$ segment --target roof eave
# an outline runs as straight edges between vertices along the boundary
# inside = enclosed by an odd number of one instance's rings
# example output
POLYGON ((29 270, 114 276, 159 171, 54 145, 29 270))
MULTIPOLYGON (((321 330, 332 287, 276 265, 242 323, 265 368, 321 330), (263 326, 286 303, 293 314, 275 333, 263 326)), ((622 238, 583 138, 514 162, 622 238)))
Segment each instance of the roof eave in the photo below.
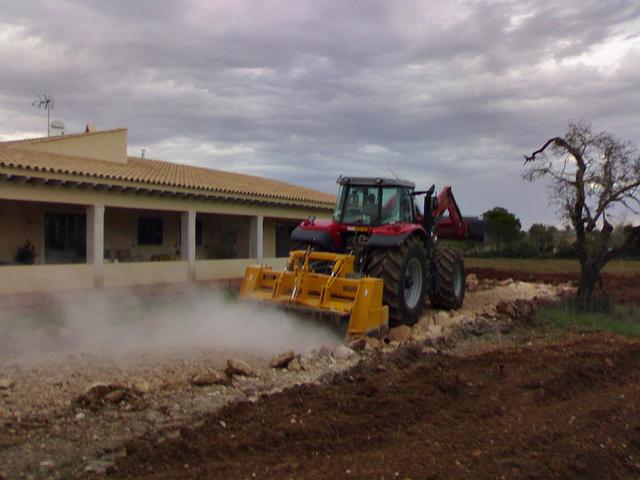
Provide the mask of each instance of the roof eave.
POLYGON ((333 204, 292 199, 214 191, 203 189, 161 185, 149 183, 128 181, 116 181, 105 178, 45 172, 37 169, 13 169, 5 167, 0 167, 0 182, 10 182, 16 184, 28 184, 34 186, 45 186, 55 188, 65 188, 140 195, 170 197, 180 199, 237 203, 243 203, 264 206, 278 206, 288 208, 296 208, 326 211, 333 211, 333 204))

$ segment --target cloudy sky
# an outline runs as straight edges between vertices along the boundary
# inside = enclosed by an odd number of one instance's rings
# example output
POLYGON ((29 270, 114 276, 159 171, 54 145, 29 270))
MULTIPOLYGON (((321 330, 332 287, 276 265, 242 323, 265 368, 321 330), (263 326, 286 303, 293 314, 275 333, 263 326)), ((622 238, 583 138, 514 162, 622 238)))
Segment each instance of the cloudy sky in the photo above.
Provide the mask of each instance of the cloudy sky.
POLYGON ((65 122, 68 133, 82 132, 88 122, 100 129, 128 127, 129 154, 137 156, 145 148, 147 157, 267 177, 335 193, 338 175, 394 176, 411 179, 420 187, 452 185, 464 215, 478 214, 500 205, 519 216, 525 228, 535 222, 557 223, 544 184, 528 184, 521 179, 523 156, 540 147, 548 138, 562 134, 569 120, 590 122, 597 131, 605 130, 640 146, 640 2, 634 0, 203 0, 1 0, 0 13, 0 140, 46 136, 47 114, 31 105, 40 93, 53 96, 55 104, 50 117, 65 122))

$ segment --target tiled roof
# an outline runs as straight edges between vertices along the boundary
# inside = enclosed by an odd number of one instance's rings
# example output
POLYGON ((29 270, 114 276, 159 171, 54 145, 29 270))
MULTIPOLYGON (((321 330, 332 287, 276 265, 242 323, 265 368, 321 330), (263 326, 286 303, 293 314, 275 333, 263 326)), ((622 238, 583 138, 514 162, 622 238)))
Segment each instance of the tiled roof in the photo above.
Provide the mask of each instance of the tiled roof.
POLYGON ((282 182, 254 176, 136 157, 128 157, 128 162, 124 164, 93 159, 43 152, 21 148, 22 141, 0 143, 0 167, 36 172, 43 174, 65 174, 103 180, 111 182, 126 181, 169 189, 179 187, 207 192, 265 197, 275 200, 310 202, 332 206, 336 199, 335 195, 282 182))

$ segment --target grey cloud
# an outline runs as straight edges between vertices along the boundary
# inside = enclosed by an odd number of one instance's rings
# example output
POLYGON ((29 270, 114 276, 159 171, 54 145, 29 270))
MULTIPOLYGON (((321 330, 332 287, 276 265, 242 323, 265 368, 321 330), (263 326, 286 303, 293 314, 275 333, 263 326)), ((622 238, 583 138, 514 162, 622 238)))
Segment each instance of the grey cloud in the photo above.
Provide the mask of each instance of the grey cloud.
POLYGON ((498 204, 524 209, 516 213, 525 221, 555 221, 542 187, 524 185, 519 176, 522 156, 550 137, 561 133, 569 119, 584 119, 638 143, 637 125, 640 113, 640 43, 606 68, 576 60, 615 39, 634 38, 640 30, 640 5, 631 0, 501 1, 382 1, 301 0, 227 1, 194 0, 145 2, 68 0, 24 2, 6 0, 0 8, 0 31, 9 40, 0 45, 6 67, 0 74, 0 135, 42 131, 42 114, 29 105, 39 93, 51 93, 56 99, 55 115, 77 132, 90 122, 104 128, 128 126, 132 152, 146 147, 148 156, 261 175, 335 192, 335 178, 341 173, 409 176, 424 182, 437 181, 458 184, 460 200, 483 212, 498 204), (524 193, 540 196, 535 202, 521 200, 524 193))

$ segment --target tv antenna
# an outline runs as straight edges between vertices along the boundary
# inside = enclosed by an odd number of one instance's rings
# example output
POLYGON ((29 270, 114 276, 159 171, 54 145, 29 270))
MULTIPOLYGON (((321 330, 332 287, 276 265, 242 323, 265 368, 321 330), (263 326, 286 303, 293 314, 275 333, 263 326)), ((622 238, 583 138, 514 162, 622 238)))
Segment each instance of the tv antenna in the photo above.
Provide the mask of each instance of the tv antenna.
POLYGON ((33 102, 32 105, 39 108, 39 109, 44 107, 45 110, 47 110, 47 137, 51 136, 50 135, 50 112, 53 108, 54 104, 54 101, 52 96, 45 94, 41 94, 43 95, 38 94, 39 99, 33 102))

